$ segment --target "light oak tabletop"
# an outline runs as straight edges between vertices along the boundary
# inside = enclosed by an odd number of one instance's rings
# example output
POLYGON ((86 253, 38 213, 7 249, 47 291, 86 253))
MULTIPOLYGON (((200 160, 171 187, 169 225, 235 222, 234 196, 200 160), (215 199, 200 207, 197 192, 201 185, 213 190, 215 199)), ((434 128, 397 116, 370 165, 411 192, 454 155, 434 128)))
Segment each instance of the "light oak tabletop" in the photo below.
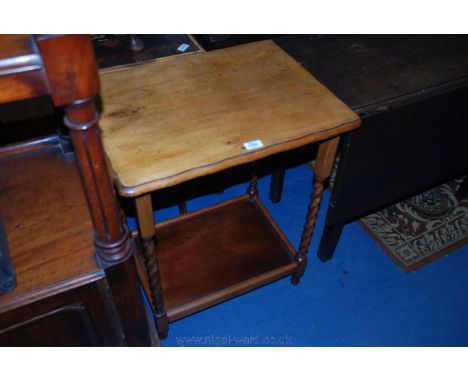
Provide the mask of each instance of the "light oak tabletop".
POLYGON ((100 73, 103 111, 100 123, 106 153, 110 161, 118 191, 123 196, 136 196, 266 157, 270 155, 336 136, 360 126, 360 118, 271 40, 216 51, 196 53, 160 59, 152 63, 100 73))

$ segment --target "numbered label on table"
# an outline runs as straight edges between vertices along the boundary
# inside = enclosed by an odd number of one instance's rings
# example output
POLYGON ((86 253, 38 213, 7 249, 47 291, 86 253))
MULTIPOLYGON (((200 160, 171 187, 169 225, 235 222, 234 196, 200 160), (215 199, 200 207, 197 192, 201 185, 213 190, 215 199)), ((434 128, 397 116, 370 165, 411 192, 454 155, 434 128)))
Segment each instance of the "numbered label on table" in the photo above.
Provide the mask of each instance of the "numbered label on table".
POLYGON ((254 140, 246 142, 243 144, 246 149, 249 150, 257 149, 263 147, 264 145, 261 140, 256 139, 258 140, 254 140))

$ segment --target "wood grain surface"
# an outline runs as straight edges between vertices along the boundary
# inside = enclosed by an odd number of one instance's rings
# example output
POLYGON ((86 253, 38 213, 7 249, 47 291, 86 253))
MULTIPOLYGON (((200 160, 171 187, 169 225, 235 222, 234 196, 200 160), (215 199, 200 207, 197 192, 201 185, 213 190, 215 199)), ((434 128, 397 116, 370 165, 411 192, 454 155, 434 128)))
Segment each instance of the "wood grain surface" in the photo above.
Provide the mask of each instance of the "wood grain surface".
POLYGON ((58 145, 31 152, 0 159, 0 209, 6 232, 11 256, 17 277, 17 285, 16 289, 0 298, 0 312, 32 302, 44 297, 102 278, 103 274, 96 262, 94 254, 95 248, 93 244, 93 228, 73 155, 65 158, 58 145))
POLYGON ((162 59, 146 65, 100 73, 103 112, 100 124, 105 148, 113 169, 118 190, 122 196, 136 196, 158 189, 178 184, 190 179, 208 174, 337 135, 359 126, 360 120, 355 114, 272 41, 263 41, 218 51, 197 53, 162 59), (260 139, 264 147, 252 150, 245 150, 243 143, 260 139))
POLYGON ((40 96, 48 93, 47 82, 45 78, 45 73, 42 67, 42 63, 33 39, 30 35, 0 35, 0 104, 40 96))
POLYGON ((180 216, 156 225, 157 239, 157 254, 161 273, 162 289, 169 320, 174 321, 184 316, 206 308, 292 273, 296 267, 295 258, 296 252, 257 199, 250 199, 247 194, 220 204, 180 216))

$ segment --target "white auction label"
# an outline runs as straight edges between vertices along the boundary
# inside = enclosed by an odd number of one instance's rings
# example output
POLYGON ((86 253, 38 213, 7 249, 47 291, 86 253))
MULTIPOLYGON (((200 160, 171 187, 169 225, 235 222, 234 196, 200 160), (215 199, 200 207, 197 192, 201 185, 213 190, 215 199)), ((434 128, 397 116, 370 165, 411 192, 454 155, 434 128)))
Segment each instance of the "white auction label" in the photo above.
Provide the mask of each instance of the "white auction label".
POLYGON ((250 150, 260 148, 264 146, 264 145, 261 140, 256 139, 258 140, 254 140, 243 143, 243 146, 248 150, 250 150))
POLYGON ((177 49, 178 51, 182 52, 186 51, 189 47, 189 45, 184 43, 180 45, 177 49))

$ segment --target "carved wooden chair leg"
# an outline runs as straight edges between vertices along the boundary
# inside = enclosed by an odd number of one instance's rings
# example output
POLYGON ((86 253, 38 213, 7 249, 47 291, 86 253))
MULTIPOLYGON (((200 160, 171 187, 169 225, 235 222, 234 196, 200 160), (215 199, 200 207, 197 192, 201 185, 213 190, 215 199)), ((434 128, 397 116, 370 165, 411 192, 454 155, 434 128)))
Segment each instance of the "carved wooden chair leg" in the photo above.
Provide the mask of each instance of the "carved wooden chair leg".
POLYGON ((154 224, 153 217, 153 210, 151 200, 151 195, 148 194, 135 199, 136 211, 139 228, 140 237, 141 237, 146 270, 155 319, 159 334, 161 338, 166 338, 168 333, 168 320, 164 305, 159 268, 157 259, 154 224))
POLYGON ((293 285, 297 285, 305 270, 307 263, 307 254, 317 218, 318 211, 324 187, 324 182, 330 175, 337 148, 339 137, 337 137, 321 143, 320 144, 316 161, 314 181, 313 186, 313 190, 308 208, 305 225, 304 226, 298 252, 297 262, 298 266, 296 271, 291 280, 293 285))
POLYGON ((250 198, 254 198, 258 196, 258 187, 257 182, 258 184, 257 164, 255 161, 252 165, 252 173, 251 178, 247 192, 250 198))

